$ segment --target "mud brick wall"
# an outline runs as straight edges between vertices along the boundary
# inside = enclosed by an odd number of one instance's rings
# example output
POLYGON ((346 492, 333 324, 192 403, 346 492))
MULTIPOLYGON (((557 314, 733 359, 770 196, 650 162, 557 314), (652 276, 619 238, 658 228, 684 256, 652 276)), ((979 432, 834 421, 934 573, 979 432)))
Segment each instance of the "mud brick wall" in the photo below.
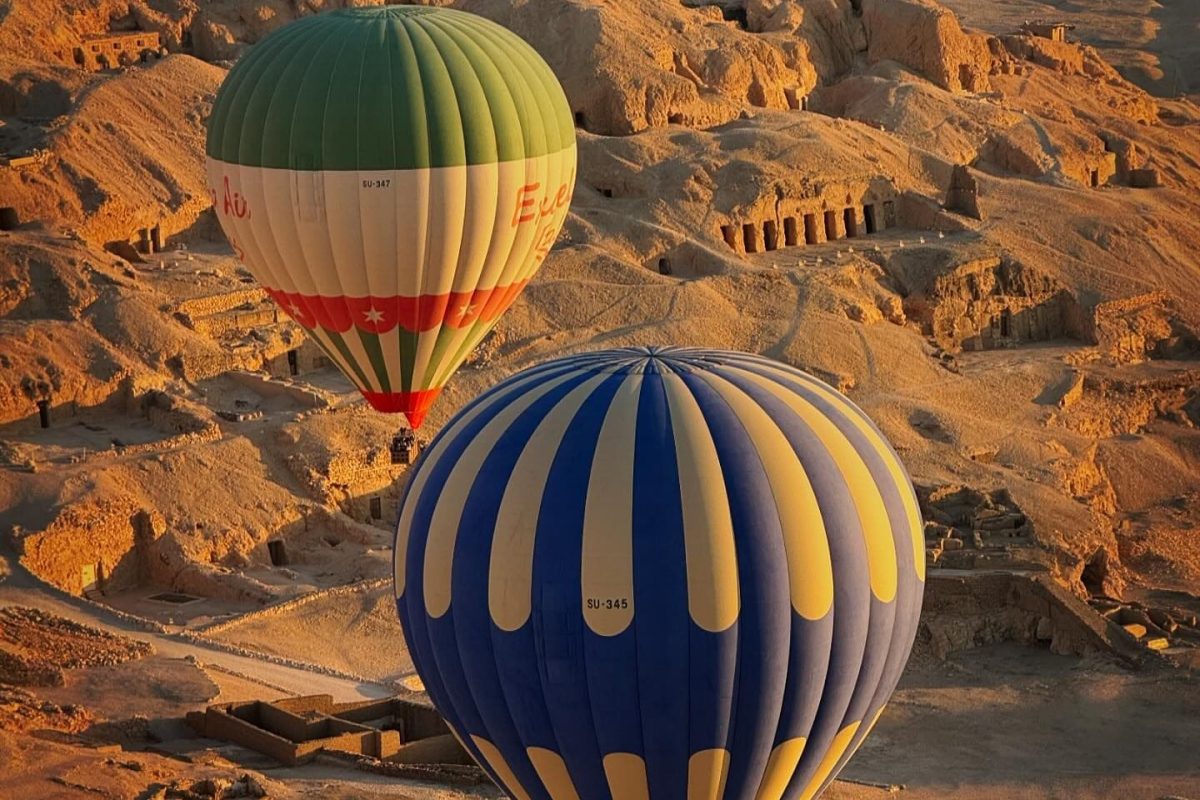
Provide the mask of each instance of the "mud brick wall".
POLYGON ((257 305, 264 302, 267 298, 264 292, 257 288, 253 288, 188 299, 181 302, 176 307, 177 311, 190 317, 196 319, 226 312, 247 304, 257 305))
POLYGON ((74 594, 82 594, 85 569, 93 569, 103 587, 116 589, 137 586, 140 579, 141 569, 135 549, 136 536, 134 520, 137 510, 131 506, 108 502, 68 505, 43 531, 17 535, 15 539, 22 563, 36 575, 64 591, 74 594))

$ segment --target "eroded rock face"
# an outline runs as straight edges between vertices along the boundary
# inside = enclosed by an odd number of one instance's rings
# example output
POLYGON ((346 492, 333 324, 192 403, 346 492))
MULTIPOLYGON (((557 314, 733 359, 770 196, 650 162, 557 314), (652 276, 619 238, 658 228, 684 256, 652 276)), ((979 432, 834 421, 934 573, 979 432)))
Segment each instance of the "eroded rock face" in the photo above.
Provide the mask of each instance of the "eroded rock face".
POLYGON ((71 114, 52 127, 45 143, 50 155, 37 170, 0 169, 0 196, 11 198, 24 219, 53 219, 62 224, 77 226, 85 237, 97 243, 130 238, 138 228, 160 225, 167 236, 190 226, 211 202, 203 173, 204 126, 211 98, 225 74, 219 69, 182 54, 101 82, 76 104, 71 114))
MULTIPOLYGON (((914 250, 892 258, 896 265, 891 269, 905 281, 905 306, 907 314, 922 325, 924 331, 940 346, 948 351, 977 350, 1068 337, 1080 338, 1081 312, 1077 302, 1065 286, 1053 278, 1017 262, 997 256, 987 256, 962 262, 950 268, 923 274, 913 265, 938 260, 937 252, 914 250)), ((953 254, 943 253, 941 257, 953 259, 953 254)))
POLYGON ((954 14, 932 0, 862 0, 863 18, 868 42, 867 57, 870 62, 889 60, 904 64, 942 88, 952 91, 984 92, 990 89, 989 76, 992 70, 992 57, 986 37, 964 32, 954 14))
POLYGON ((1196 423, 1190 413, 1200 395, 1200 373, 1183 373, 1166 377, 1124 378, 1089 376, 1084 380, 1082 398, 1053 419, 1056 424, 1088 436, 1102 439, 1143 433, 1150 424, 1158 420, 1167 420, 1192 428, 1196 423))
POLYGON ((1105 302, 1093 308, 1090 333, 1093 342, 1099 346, 1108 359, 1115 363, 1134 363, 1156 358, 1191 358, 1200 353, 1200 337, 1182 321, 1174 310, 1171 296, 1162 290, 1105 302))
POLYGON ((691 8, 669 3, 642 4, 634 14, 627 8, 595 3, 566 4, 548 10, 544 3, 493 1, 460 2, 452 5, 491 18, 521 35, 541 53, 561 80, 581 127, 599 134, 622 135, 670 124, 707 127, 734 119, 747 107, 786 109, 793 106, 817 84, 817 73, 809 56, 815 45, 807 36, 775 32, 751 36, 734 21, 726 21, 718 8, 691 8))

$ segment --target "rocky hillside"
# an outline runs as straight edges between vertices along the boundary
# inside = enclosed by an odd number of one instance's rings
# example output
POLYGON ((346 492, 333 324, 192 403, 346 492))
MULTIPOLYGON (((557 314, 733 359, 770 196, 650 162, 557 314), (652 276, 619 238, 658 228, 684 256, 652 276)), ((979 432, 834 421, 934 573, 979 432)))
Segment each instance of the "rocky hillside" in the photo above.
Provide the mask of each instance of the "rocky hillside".
MULTIPOLYGON (((1028 35, 976 4, 927 0, 762 0, 668 3, 652 0, 455 0, 448 4, 489 16, 527 38, 556 70, 574 110, 580 143, 580 182, 567 226, 541 273, 449 389, 429 420, 433 430, 466 400, 509 373, 554 354, 609 345, 664 343, 734 347, 785 360, 832 381, 880 421, 929 499, 931 554, 949 566, 1046 566, 1076 591, 1119 592, 1123 581, 1188 585, 1199 562, 1180 544, 1199 521, 1188 498, 1200 492, 1197 332, 1200 328, 1200 108, 1188 100, 1148 93, 1110 63, 1111 50, 1028 35)), ((241 429, 243 397, 219 382, 229 370, 268 368, 296 344, 296 331, 273 317, 212 227, 201 170, 204 116, 227 62, 287 20, 331 5, 313 2, 84 2, 42 9, 63 25, 37 28, 39 0, 29 0, 0 15, 0 140, 43 150, 35 163, 0 169, 0 205, 13 205, 29 225, 0 237, 0 413, 13 462, 39 471, 0 473, 0 503, 23 497, 22 514, 45 527, 71 502, 113 509, 124 536, 137 509, 164 505, 171 532, 157 550, 170 562, 154 579, 212 589, 228 572, 264 563, 273 525, 343 561, 345 530, 324 545, 298 509, 314 504, 363 512, 372 468, 392 421, 310 415, 303 403, 331 388, 273 387, 261 421, 241 429), (205 434, 143 464, 134 452, 100 477, 85 455, 64 456, 29 433, 38 397, 92 406, 137 400, 152 389, 197 408, 205 434), (55 53, 105 26, 159 31, 173 55, 149 64, 86 75, 55 60, 55 53), (154 225, 191 249, 136 263, 137 230, 154 225), (253 510, 225 503, 236 482, 263 502, 253 510), (174 497, 186 487, 205 499, 199 512, 174 497), (145 491, 144 474, 171 492, 145 491)), ((261 575, 237 590, 264 599, 274 592, 261 575)))

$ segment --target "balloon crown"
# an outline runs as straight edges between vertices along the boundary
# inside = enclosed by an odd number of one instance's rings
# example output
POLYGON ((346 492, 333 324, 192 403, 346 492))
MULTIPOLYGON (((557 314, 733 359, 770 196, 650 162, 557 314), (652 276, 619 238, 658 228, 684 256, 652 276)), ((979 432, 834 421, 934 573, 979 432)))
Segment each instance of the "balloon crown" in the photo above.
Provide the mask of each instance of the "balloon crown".
POLYGON ((421 6, 376 6, 374 7, 356 7, 340 9, 330 12, 330 16, 361 18, 372 20, 389 19, 399 19, 437 13, 455 12, 437 7, 421 6))

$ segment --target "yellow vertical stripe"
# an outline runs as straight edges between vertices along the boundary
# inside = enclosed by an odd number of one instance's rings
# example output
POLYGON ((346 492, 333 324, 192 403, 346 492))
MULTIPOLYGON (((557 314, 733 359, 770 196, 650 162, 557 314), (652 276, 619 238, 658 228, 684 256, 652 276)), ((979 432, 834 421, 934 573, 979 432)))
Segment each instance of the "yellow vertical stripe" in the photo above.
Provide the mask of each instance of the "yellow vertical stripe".
POLYGON ((394 177, 397 200, 397 210, 394 227, 397 252, 403 255, 408 268, 396 270, 397 276, 398 294, 408 297, 417 297, 423 293, 425 267, 433 243, 431 239, 432 223, 426 211, 433 193, 433 183, 440 178, 433 168, 398 171, 394 177))
POLYGON ((517 800, 530 800, 529 795, 521 785, 501 753, 491 742, 478 736, 472 735, 472 740, 502 784, 503 788, 517 800))
MULTIPOLYGON (((401 262, 400 245, 394 234, 395 224, 399 202, 396 191, 392 189, 393 170, 360 170, 341 173, 340 177, 354 181, 361 226, 357 234, 362 244, 365 285, 369 294, 378 297, 390 297, 396 295, 400 279, 396 265, 401 262)), ((407 251, 402 258, 410 257, 407 251)))
MULTIPOLYGON (((401 329, 398 327, 387 334, 378 336, 390 389, 394 392, 402 390, 404 386, 403 351, 406 345, 402 342, 401 329)), ((413 389, 421 388, 413 385, 413 389)))
MULTIPOLYGON (((426 456, 426 468, 419 471, 412 477, 412 485, 408 488, 407 501, 402 507, 397 529, 397 537, 394 549, 394 590, 397 598, 403 594, 406 584, 406 554, 417 502, 424 490, 434 465, 440 460, 450 445, 466 427, 498 401, 499 397, 493 396, 487 401, 480 403, 458 419, 439 437, 426 456)), ((539 379, 536 374, 519 380, 512 385, 513 390, 539 379)))
POLYGON ((715 445, 703 414, 690 390, 677 374, 663 374, 663 384, 668 401, 674 436, 683 516, 689 611, 694 622, 706 631, 719 632, 727 629, 738 619, 740 600, 733 526, 724 479, 715 445))
MULTIPOLYGON (((525 160, 499 163, 496 186, 497 198, 490 240, 474 286, 485 289, 493 288, 504 267, 512 257, 514 243, 520 228, 512 225, 515 207, 522 195, 521 188, 525 183, 527 168, 525 160)), ((456 291, 465 291, 469 287, 465 284, 455 284, 456 291)))
MULTIPOLYGON (((519 394, 487 423, 466 448, 443 485, 430 523, 425 552, 424 573, 424 593, 427 611, 433 618, 441 618, 451 605, 451 584, 453 560, 458 531, 467 497, 483 462, 492 451, 497 441, 519 415, 540 398, 574 376, 568 373, 536 385, 528 391, 519 394)), ((432 454, 426 458, 426 464, 433 464, 434 460, 432 454)))
POLYGON ((802 737, 787 740, 776 746, 772 751, 756 796, 756 800, 782 800, 784 793, 793 777, 805 749, 806 739, 802 737))
POLYGON ((206 164, 209 188, 214 194, 214 211, 217 215, 219 223, 231 242, 244 258, 246 266, 259 281, 272 288, 280 287, 287 256, 280 253, 283 246, 274 240, 277 227, 286 231, 291 223, 290 209, 286 219, 273 222, 271 218, 271 207, 263 199, 267 191, 265 181, 259 176, 249 184, 240 178, 240 167, 207 157, 206 164), (250 206, 259 210, 244 220, 222 213, 226 178, 238 186, 250 206))
POLYGON ((786 389, 777 383, 750 371, 736 369, 738 373, 784 402, 812 431, 835 462, 847 486, 862 529, 867 555, 872 590, 877 599, 886 603, 894 599, 898 581, 898 570, 892 525, 882 496, 868 466, 853 445, 829 418, 801 396, 786 389))
POLYGON ((492 620, 501 630, 514 631, 526 623, 532 610, 533 556, 541 503, 548 475, 566 430, 582 405, 600 383, 611 376, 601 372, 580 384, 557 403, 542 420, 525 445, 513 469, 498 510, 489 566, 488 598, 492 620))
MULTIPOLYGON (((495 265, 496 270, 493 274, 491 266, 485 270, 485 283, 492 286, 506 286, 512 283, 528 259, 539 232, 536 218, 528 221, 520 222, 513 227, 513 235, 506 258, 495 265)), ((537 184, 544 189, 549 161, 545 158, 533 158, 520 162, 523 167, 523 174, 518 189, 521 195, 510 198, 510 216, 507 224, 511 225, 521 216, 517 204, 529 199, 523 188, 537 184)), ((536 210, 536 203, 530 210, 536 210)))
POLYGON ((866 421, 864 413, 842 395, 816 379, 800 371, 788 370, 777 364, 763 360, 754 360, 755 366, 769 370, 787 380, 798 381, 843 412, 844 417, 862 433, 884 462, 898 491, 907 516, 913 550, 914 564, 919 580, 924 581, 926 574, 924 529, 918 504, 906 471, 891 449, 874 427, 866 421))
POLYGON ((773 495, 781 526, 789 576, 789 586, 793 609, 805 619, 814 620, 823 618, 832 606, 834 589, 832 565, 825 525, 816 496, 801 461, 781 430, 755 400, 739 388, 713 373, 701 372, 700 376, 722 397, 746 430, 762 463, 773 495))
POLYGON ((465 201, 465 214, 462 246, 450 291, 474 291, 479 285, 479 279, 487 259, 495 228, 504 224, 497 207, 507 206, 510 201, 509 197, 500 195, 500 174, 502 170, 512 171, 511 162, 484 164, 473 164, 466 167, 468 186, 465 201))
POLYGON ((730 758, 729 752, 724 749, 710 749, 696 752, 689 758, 688 775, 687 800, 723 800, 730 758))
POLYGON ((831 743, 822 760, 818 769, 813 778, 800 795, 800 800, 812 800, 829 778, 851 743, 860 725, 860 722, 854 722, 839 732, 831 743))
POLYGON ((602 636, 615 636, 627 628, 634 615, 632 522, 633 516, 633 474, 637 409, 643 380, 641 374, 632 374, 624 379, 611 403, 601 427, 592 461, 585 507, 582 541, 582 604, 585 621, 592 631, 602 636))
POLYGON ((650 800, 650 796, 645 762, 642 757, 631 753, 611 753, 604 757, 603 764, 611 795, 616 800, 650 800))
POLYGON ((878 723, 887 706, 885 702, 876 713, 864 734, 862 738, 865 740, 870 734, 878 723))
POLYGON ((527 753, 545 788, 554 800, 579 800, 579 796, 571 779, 566 766, 561 756, 550 750, 542 748, 529 747, 527 753))
MULTIPOLYGON (((456 328, 448 324, 443 324, 423 334, 430 337, 435 343, 435 350, 439 345, 442 349, 435 361, 431 359, 419 388, 434 388, 443 386, 456 371, 471 351, 463 346, 474 330, 474 326, 456 328)), ((464 311, 462 304, 452 304, 447 309, 448 321, 455 321, 460 312, 464 311)))

